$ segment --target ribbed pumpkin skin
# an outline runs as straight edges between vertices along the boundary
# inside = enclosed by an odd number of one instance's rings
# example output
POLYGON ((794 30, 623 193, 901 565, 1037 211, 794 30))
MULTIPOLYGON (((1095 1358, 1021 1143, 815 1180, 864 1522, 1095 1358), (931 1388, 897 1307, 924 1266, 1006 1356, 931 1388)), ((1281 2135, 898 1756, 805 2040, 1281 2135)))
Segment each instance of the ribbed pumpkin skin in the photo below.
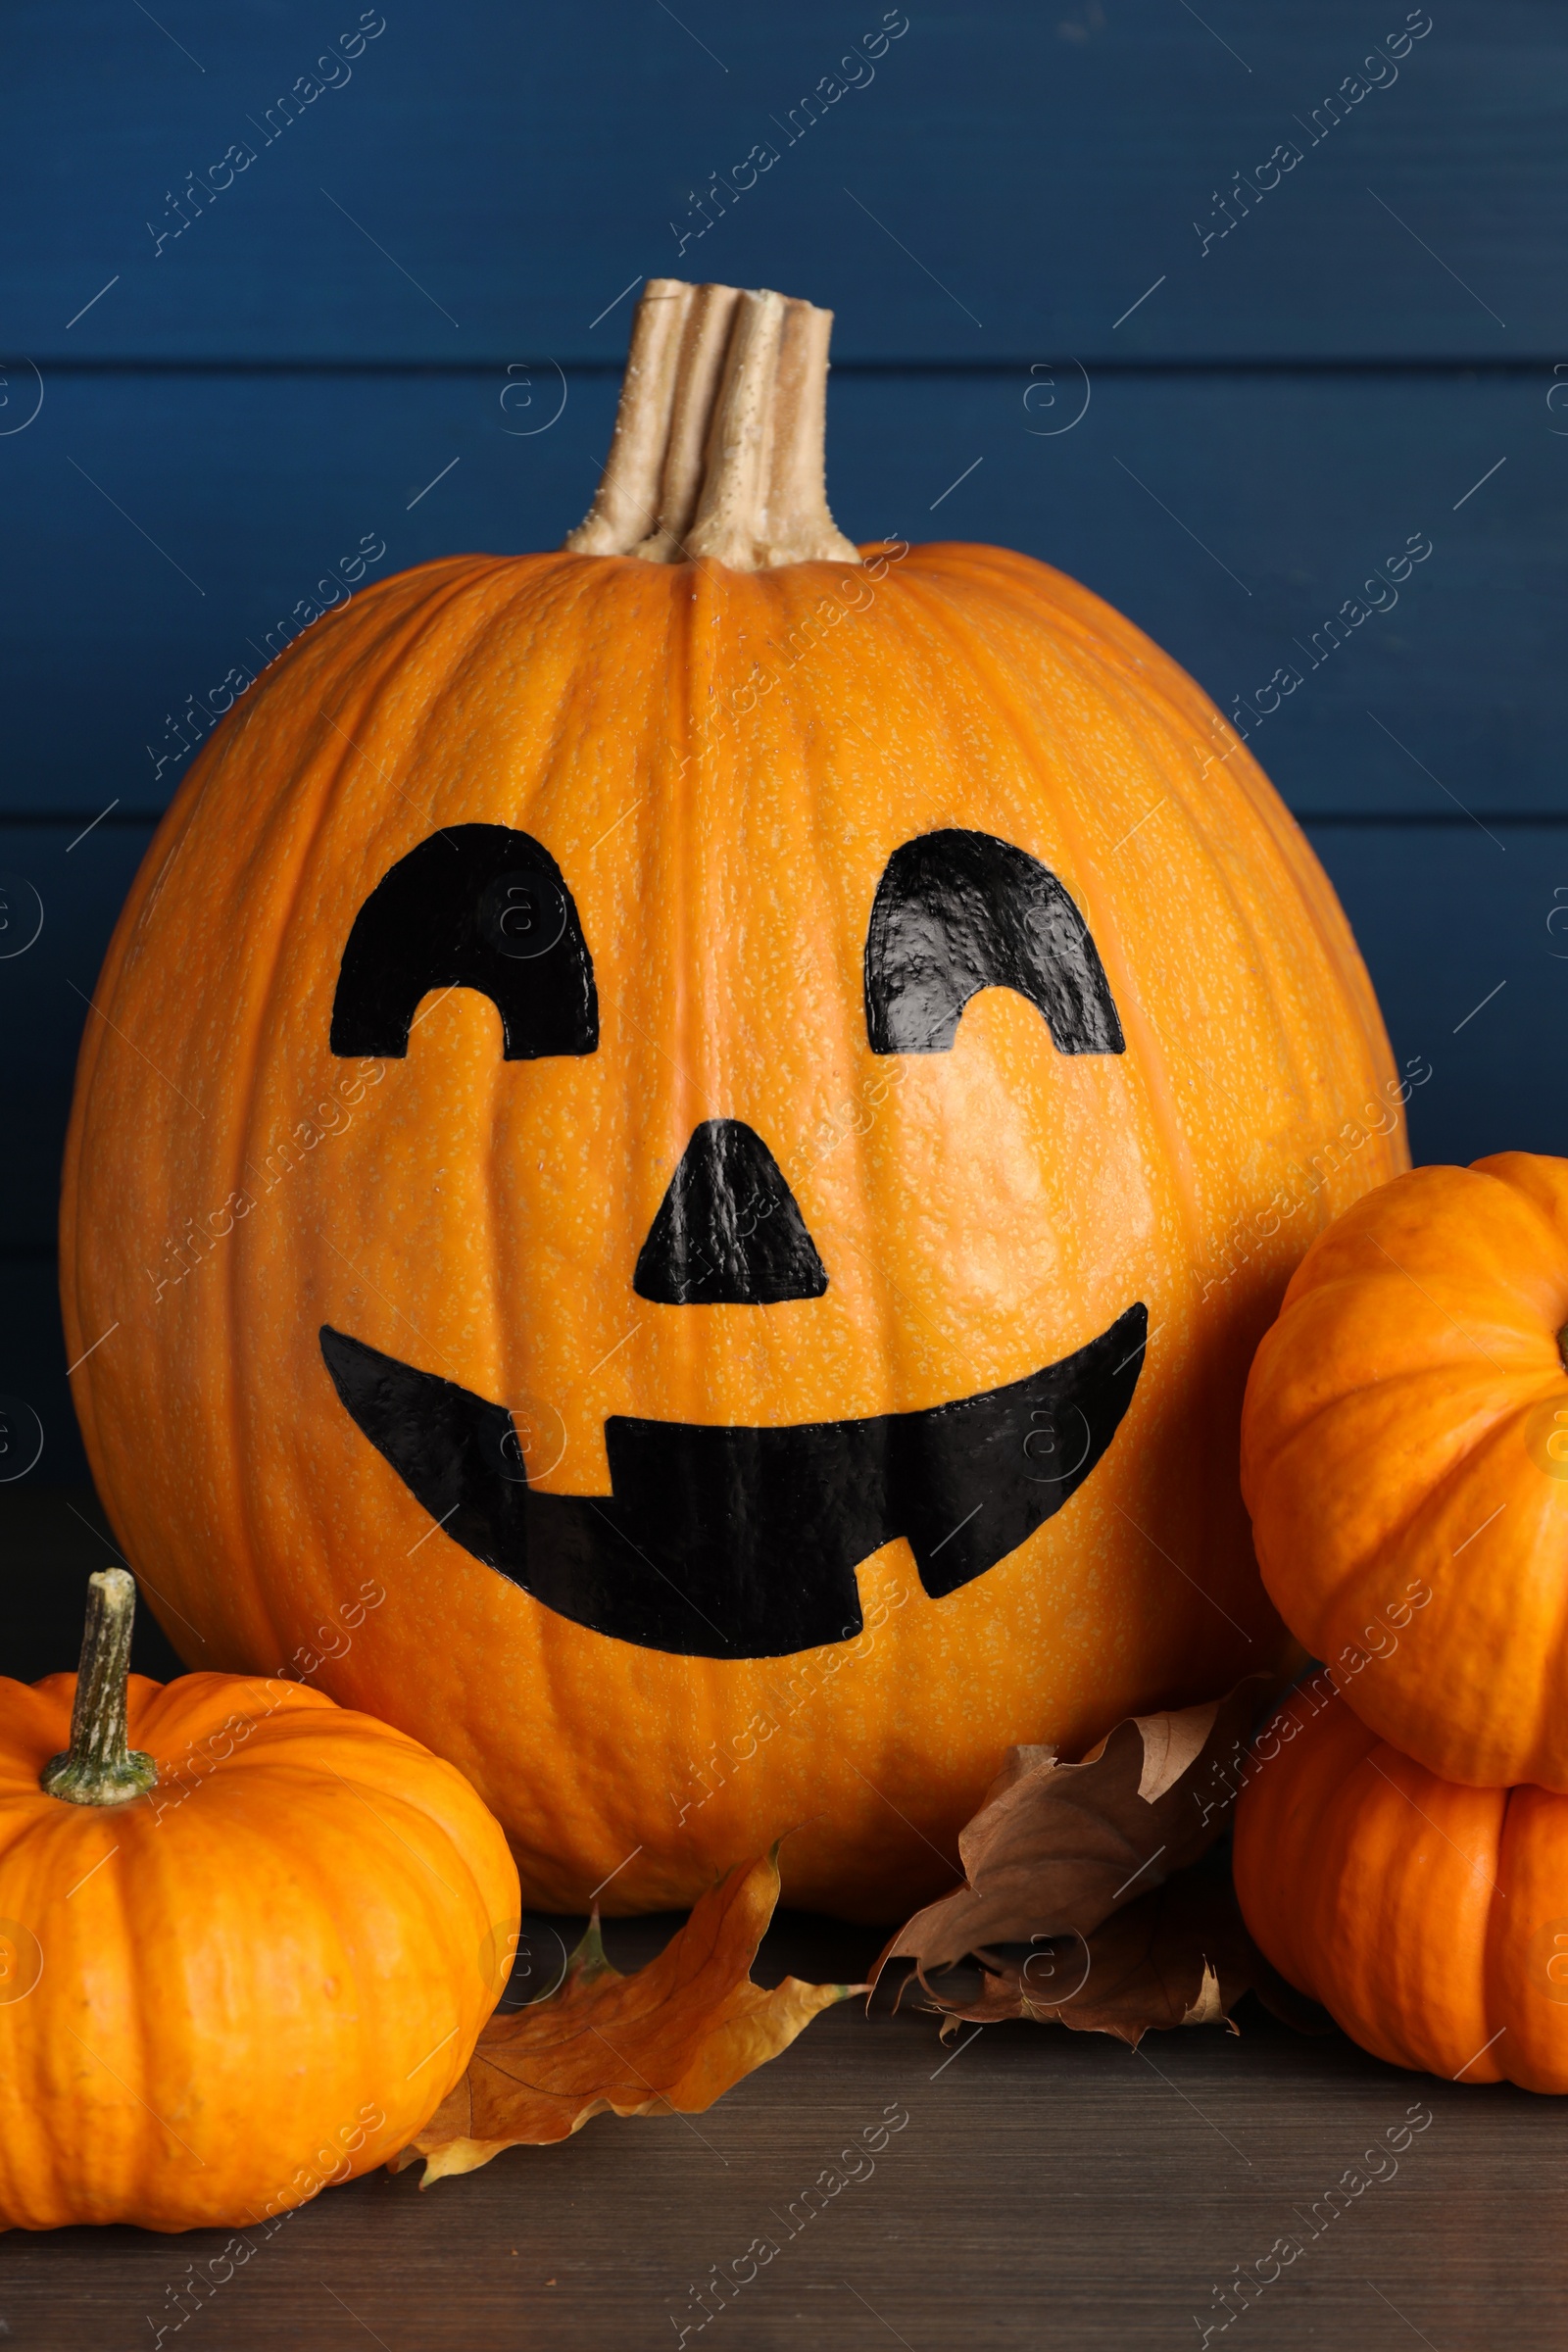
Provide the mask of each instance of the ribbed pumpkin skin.
POLYGON ((1247 1391, 1241 1471, 1264 1581, 1283 1617, 1312 1653, 1340 1666, 1348 1702, 1383 1737, 1447 1779, 1495 1788, 1529 1782, 1568 1792, 1568 1400, 1560 1333, 1568 1320, 1568 1160, 1509 1152, 1461 1167, 1419 1168, 1359 1201, 1318 1242, 1292 1280, 1279 1320, 1260 1346, 1247 1391), (1392 1646, 1378 1616, 1423 1583, 1430 1594, 1392 1646))
POLYGON ((69 1743, 74 1674, 0 1688, 0 2228, 122 2222, 161 2231, 254 2223, 303 2203, 327 2181, 360 2174, 404 2148, 457 2081, 505 1982, 506 1934, 517 1923, 517 1880, 502 1834, 459 1774, 401 1735, 299 1687, 200 1672, 167 1686, 129 1678, 129 1740, 158 1761, 161 1787, 118 1807, 67 1803, 39 1790, 39 1770, 69 1743))
POLYGON ((808 563, 758 575, 606 558, 453 559, 384 583, 297 642, 212 739, 151 848, 110 952, 83 1048, 63 1200, 63 1298, 73 1358, 117 1324, 76 1372, 76 1397, 98 1487, 176 1645, 194 1623, 223 1663, 273 1668, 370 1575, 390 1597, 320 1679, 338 1697, 397 1721, 461 1765, 510 1830, 530 1903, 569 1909, 609 1877, 607 1909, 679 1904, 782 1833, 789 1898, 876 1919, 946 1885, 954 1838, 1013 1740, 1087 1744, 1125 1711, 1205 1697, 1279 1649, 1236 1488, 1237 1424, 1248 1360, 1303 1248, 1331 1212, 1403 1163, 1387 1045, 1365 973, 1325 876, 1246 750, 1214 758, 1210 704, 1142 634, 1061 575, 999 550, 937 545, 862 574, 808 563), (1082 1492, 1010 1556, 944 1600, 925 1597, 901 1540, 860 1567, 864 1641, 777 1660, 688 1659, 608 1640, 558 1617, 442 1536, 340 1406, 318 1352, 323 1322, 492 1399, 541 1398, 565 1431, 546 1491, 608 1494, 607 1415, 769 1426, 928 1408, 1023 1377, 1083 1345, 1142 1298, 1152 1334, 1130 1411, 1082 1492), (428 999, 410 1045, 341 1116, 327 1028, 352 920, 377 879, 441 825, 480 820, 527 830, 560 863, 594 959, 602 1032, 591 1056, 504 1062, 492 1004, 467 990, 428 999), (943 826, 998 835, 1057 873, 1093 928, 1127 1037, 1125 1054, 1058 1054, 1037 1010, 1001 988, 969 1004, 952 1052, 877 1058, 867 1041, 860 975, 873 892, 896 847, 943 826), (829 1273, 825 1296, 767 1306, 651 1304, 631 1288, 638 1251, 697 1122, 746 1121, 777 1156, 829 1273), (255 1203, 182 1282, 165 1247, 248 1187, 255 1203), (276 1147, 305 1121, 336 1128, 282 1173, 276 1147), (1221 1244, 1238 1219, 1253 1234, 1237 1266, 1221 1244))
POLYGON ((1313 1714, 1299 1695, 1264 1734, 1269 1760, 1254 1763, 1236 1809, 1233 1874, 1247 1925, 1264 1953, 1293 1984, 1324 2005, 1358 2044, 1394 2064, 1470 2082, 1508 2081, 1541 2092, 1568 2092, 1568 1799, 1537 1787, 1480 1789, 1443 1780, 1385 1742, 1337 1694, 1313 1714), (1274 1748, 1288 1720, 1301 1727, 1274 1748))

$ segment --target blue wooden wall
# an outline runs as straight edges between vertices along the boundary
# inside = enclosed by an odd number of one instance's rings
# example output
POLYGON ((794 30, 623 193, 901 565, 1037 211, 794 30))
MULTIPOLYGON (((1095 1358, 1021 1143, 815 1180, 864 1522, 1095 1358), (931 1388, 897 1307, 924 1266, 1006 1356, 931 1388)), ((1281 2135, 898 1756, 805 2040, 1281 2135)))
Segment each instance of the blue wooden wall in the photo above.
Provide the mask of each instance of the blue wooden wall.
POLYGON ((37 1479, 81 1476, 54 1300, 54 1200, 74 1052, 113 916, 221 680, 250 668, 338 560, 384 541, 376 575, 451 551, 550 547, 581 516, 605 451, 629 316, 645 273, 778 286, 837 310, 829 469, 833 508, 851 533, 1000 540, 1064 566, 1135 617, 1244 723, 1339 886, 1382 996, 1396 1051, 1433 1065, 1410 1109, 1417 1157, 1466 1158, 1506 1146, 1568 1152, 1568 667, 1561 649, 1568 550, 1568 9, 1546 0, 1135 0, 908 1, 618 0, 10 0, 0 24, 6 360, 0 413, 4 691, 0 963, 0 1391, 29 1403, 46 1436, 37 1479), (1313 633, 1414 537, 1432 552, 1313 667, 1313 633), (1246 709, 1283 665, 1302 682, 1259 726, 1246 709))

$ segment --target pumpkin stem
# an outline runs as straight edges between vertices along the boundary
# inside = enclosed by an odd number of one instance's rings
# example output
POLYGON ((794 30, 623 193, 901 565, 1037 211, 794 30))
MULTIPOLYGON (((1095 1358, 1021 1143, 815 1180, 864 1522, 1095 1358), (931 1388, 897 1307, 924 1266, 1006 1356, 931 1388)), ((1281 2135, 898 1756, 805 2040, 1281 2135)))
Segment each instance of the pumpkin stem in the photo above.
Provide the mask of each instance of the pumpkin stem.
POLYGON ((127 1749, 127 1681, 135 1601, 135 1581, 124 1569, 114 1568, 90 1575, 87 1610, 73 1713, 70 1750, 52 1758, 39 1777, 44 1791, 73 1803, 111 1805, 128 1801, 157 1786, 158 1772, 152 1755, 127 1749))
POLYGON ((857 549, 836 527, 826 505, 824 470, 825 398, 832 312, 774 293, 651 278, 638 305, 610 455, 590 514, 563 544, 576 554, 626 555, 657 564, 709 560, 749 572, 806 561, 860 562, 857 549))

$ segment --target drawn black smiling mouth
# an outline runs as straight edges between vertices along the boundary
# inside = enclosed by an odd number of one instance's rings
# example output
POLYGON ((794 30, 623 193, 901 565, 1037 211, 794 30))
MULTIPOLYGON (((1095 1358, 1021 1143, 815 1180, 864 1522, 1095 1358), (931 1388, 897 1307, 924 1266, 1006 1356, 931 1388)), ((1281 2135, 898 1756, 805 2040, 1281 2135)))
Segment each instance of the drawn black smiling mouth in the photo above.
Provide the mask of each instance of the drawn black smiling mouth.
POLYGON ((854 1638, 862 1624, 855 1568, 897 1537, 908 1541, 925 1592, 938 1599, 985 1573, 1070 1500, 1108 1447, 1135 1391, 1148 1333, 1148 1310, 1137 1302, 1083 1348, 1019 1381, 933 1408, 871 1418, 767 1427, 710 1425, 612 1416, 604 1424, 612 1492, 605 1496, 547 1494, 526 1483, 511 1411, 442 1377, 416 1369, 326 1325, 319 1331, 322 1355, 344 1408, 447 1536, 557 1613, 599 1634, 679 1655, 745 1658, 782 1655, 854 1638))
MULTIPOLYGON (((612 1493, 563 1495, 532 1486, 511 1410, 325 1325, 321 1352, 342 1404, 443 1533, 559 1615, 602 1635, 681 1656, 772 1657, 849 1640, 862 1630, 856 1568, 897 1538, 907 1540, 926 1594, 941 1599, 1004 1560, 1073 1496, 1110 1445, 1137 1386, 1149 1327, 1141 1301, 1082 1348, 1019 1381, 920 1411, 777 1427, 718 1426, 612 1415, 604 1425, 612 1493)), ((418 1006, 433 990, 473 989, 494 1004, 507 1062, 592 1056, 600 1051, 600 995, 589 941, 565 876, 542 841, 502 825, 469 822, 434 832, 383 873, 361 905, 342 954, 329 1029, 332 1054, 405 1058, 418 1006)), ((1036 1007, 1058 1056, 1121 1056, 1127 1039, 1087 921, 1057 875, 1018 845, 979 832, 945 827, 902 842, 887 858, 869 910, 863 958, 866 1046, 896 1076, 910 1057, 952 1054, 966 1004, 988 988, 1008 989, 1036 1007)), ((786 1175, 763 1136, 737 1116, 710 1116, 694 1127, 632 1269, 631 1291, 662 1313, 802 1313, 832 1280, 786 1175)))

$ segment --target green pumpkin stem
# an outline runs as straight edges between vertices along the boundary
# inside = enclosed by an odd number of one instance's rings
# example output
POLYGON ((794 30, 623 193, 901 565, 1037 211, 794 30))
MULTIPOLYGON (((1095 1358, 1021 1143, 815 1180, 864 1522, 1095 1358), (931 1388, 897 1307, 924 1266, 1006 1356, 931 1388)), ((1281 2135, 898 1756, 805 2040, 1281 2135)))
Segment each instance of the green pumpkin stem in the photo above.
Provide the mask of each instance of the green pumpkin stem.
POLYGON ((118 1567, 90 1575, 88 1603, 72 1721, 71 1747, 48 1762, 39 1778, 44 1791, 73 1804, 116 1805, 135 1798, 157 1786, 158 1772, 152 1755, 127 1748, 127 1686, 136 1588, 131 1574, 118 1567))

